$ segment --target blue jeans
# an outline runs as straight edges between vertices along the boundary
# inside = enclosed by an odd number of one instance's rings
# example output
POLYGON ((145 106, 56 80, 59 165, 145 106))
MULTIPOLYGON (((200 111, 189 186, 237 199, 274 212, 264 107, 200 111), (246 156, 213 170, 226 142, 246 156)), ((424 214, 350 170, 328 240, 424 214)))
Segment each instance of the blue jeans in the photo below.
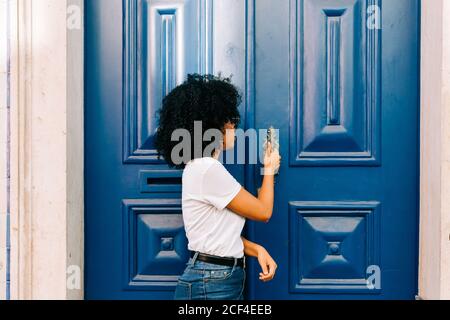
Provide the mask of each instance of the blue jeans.
POLYGON ((175 292, 174 300, 243 300, 243 295, 245 279, 245 270, 237 266, 230 267, 221 265, 207 263, 200 261, 194 261, 192 257, 187 264, 187 266, 183 274, 179 279, 175 292))

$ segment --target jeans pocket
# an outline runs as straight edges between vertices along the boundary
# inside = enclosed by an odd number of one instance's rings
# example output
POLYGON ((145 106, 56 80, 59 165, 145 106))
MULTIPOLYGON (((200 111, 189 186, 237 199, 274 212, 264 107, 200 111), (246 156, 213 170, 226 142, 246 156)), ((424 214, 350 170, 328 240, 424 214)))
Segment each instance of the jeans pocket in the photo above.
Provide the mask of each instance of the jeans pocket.
POLYGON ((190 283, 179 280, 175 291, 174 300, 191 300, 192 294, 192 284, 190 283))
POLYGON ((206 277, 208 280, 217 281, 226 280, 230 278, 232 276, 233 272, 233 268, 225 268, 223 269, 219 269, 209 270, 208 275, 207 273, 206 277))
POLYGON ((244 286, 244 269, 236 267, 224 273, 217 275, 215 274, 207 278, 204 283, 205 287, 206 300, 238 300, 242 299, 243 290, 244 286))

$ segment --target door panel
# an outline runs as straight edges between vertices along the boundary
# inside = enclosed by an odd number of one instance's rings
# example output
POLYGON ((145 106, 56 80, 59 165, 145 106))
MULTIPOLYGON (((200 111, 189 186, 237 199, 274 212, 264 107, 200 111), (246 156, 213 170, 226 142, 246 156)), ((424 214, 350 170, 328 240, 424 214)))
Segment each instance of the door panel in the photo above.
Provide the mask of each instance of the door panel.
MULTIPOLYGON (((241 88, 245 87, 243 67, 245 60, 245 2, 224 0, 86 0, 85 5, 85 160, 86 167, 85 176, 85 223, 86 299, 172 299, 177 280, 188 258, 187 243, 182 223, 181 206, 181 171, 169 169, 162 160, 158 159, 153 140, 157 124, 156 116, 164 96, 190 73, 213 73, 216 69, 227 75, 233 74, 233 81, 241 88)), ((243 183, 244 166, 229 166, 230 171, 243 183)), ((245 122, 245 110, 242 106, 243 119, 245 122)))
POLYGON ((380 132, 379 122, 380 104, 379 94, 380 84, 380 43, 377 29, 367 29, 366 14, 369 3, 379 6, 378 1, 323 1, 304 0, 292 1, 289 9, 290 23, 290 96, 291 114, 290 123, 291 127, 290 162, 292 166, 357 165, 366 166, 379 164, 378 160, 380 132))
POLYGON ((151 1, 140 0, 136 1, 125 1, 123 9, 125 18, 123 37, 125 49, 124 54, 124 96, 125 100, 124 109, 124 163, 158 164, 163 162, 158 160, 157 153, 153 146, 154 133, 157 128, 156 112, 159 110, 162 100, 178 83, 182 82, 188 72, 207 72, 212 69, 212 61, 211 48, 208 44, 212 36, 210 23, 212 11, 207 2, 199 0, 173 1, 151 1))
MULTIPOLYGON (((156 155, 153 142, 162 97, 192 72, 231 75, 244 97, 241 109, 243 127, 261 129, 272 125, 280 130, 282 169, 276 180, 276 201, 273 219, 269 224, 247 223, 246 236, 266 247, 280 265, 275 280, 265 284, 258 282, 259 267, 253 259, 248 267, 247 296, 253 299, 322 299, 366 298, 370 299, 413 298, 417 288, 418 170, 418 60, 419 0, 413 0, 256 0, 86 0, 85 5, 85 174, 86 298, 91 299, 172 299, 176 281, 188 257, 181 213, 181 171, 169 169, 156 155), (377 267, 380 272, 381 288, 370 289, 365 280, 377 267), (374 12, 381 14, 382 30, 367 28, 367 22, 374 12)), ((229 170, 247 188, 255 192, 261 181, 257 165, 228 165, 229 170)))
MULTIPOLYGON (((281 154, 284 160, 276 184, 276 204, 272 221, 266 225, 251 223, 249 229, 250 237, 262 243, 274 256, 279 266, 277 278, 266 285, 254 280, 249 287, 249 297, 260 299, 389 299, 394 298, 413 299, 417 289, 418 157, 418 24, 418 1, 386 1, 360 0, 355 1, 301 0, 283 1, 257 0, 255 4, 255 83, 254 127, 265 128, 271 125, 280 129, 281 154), (382 30, 367 28, 366 22, 375 6, 381 6, 382 30), (366 279, 379 270, 381 288, 374 288, 366 286, 366 279), (270 24, 265 23, 269 15, 273 18, 270 24)), ((262 178, 255 173, 254 180, 257 186, 262 178)), ((258 271, 258 266, 252 264, 253 275, 258 271)))

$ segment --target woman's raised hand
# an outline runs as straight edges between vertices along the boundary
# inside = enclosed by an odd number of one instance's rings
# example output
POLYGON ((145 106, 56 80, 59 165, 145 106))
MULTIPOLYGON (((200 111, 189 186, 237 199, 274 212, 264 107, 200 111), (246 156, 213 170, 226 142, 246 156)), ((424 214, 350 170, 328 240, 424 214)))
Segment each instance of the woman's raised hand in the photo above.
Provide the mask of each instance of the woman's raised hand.
POLYGON ((273 150, 272 148, 272 144, 268 141, 266 148, 264 158, 264 175, 274 175, 278 173, 280 166, 281 157, 278 150, 273 150))

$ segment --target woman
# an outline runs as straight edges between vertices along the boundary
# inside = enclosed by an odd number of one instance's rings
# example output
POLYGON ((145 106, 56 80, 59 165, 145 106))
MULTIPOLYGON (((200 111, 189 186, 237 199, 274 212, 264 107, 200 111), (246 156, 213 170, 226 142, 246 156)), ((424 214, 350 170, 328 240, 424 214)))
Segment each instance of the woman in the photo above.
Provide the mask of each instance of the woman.
MULTIPOLYGON (((234 147, 236 126, 241 122, 238 108, 242 98, 229 78, 223 78, 210 75, 189 75, 187 81, 173 90, 164 100, 160 115, 160 121, 156 136, 156 144, 159 154, 163 156, 170 166, 184 169, 182 180, 182 203, 183 217, 191 257, 183 274, 179 279, 174 298, 183 300, 208 299, 236 300, 243 299, 245 276, 245 255, 257 258, 262 270, 258 278, 265 282, 273 279, 277 265, 270 255, 263 247, 240 236, 246 219, 264 222, 268 222, 272 215, 274 196, 274 178, 272 173, 279 169, 280 157, 277 152, 267 148, 264 160, 265 173, 258 197, 254 197, 241 186, 218 160, 221 151, 234 147), (189 143, 190 150, 183 150, 182 162, 174 160, 174 149, 180 142, 173 138, 173 133, 181 128, 194 137, 194 123, 201 121, 202 138, 205 131, 213 129, 220 130, 221 138, 210 154, 198 154, 194 149, 195 142, 189 143)), ((206 151, 211 142, 201 140, 202 151, 206 151)))

